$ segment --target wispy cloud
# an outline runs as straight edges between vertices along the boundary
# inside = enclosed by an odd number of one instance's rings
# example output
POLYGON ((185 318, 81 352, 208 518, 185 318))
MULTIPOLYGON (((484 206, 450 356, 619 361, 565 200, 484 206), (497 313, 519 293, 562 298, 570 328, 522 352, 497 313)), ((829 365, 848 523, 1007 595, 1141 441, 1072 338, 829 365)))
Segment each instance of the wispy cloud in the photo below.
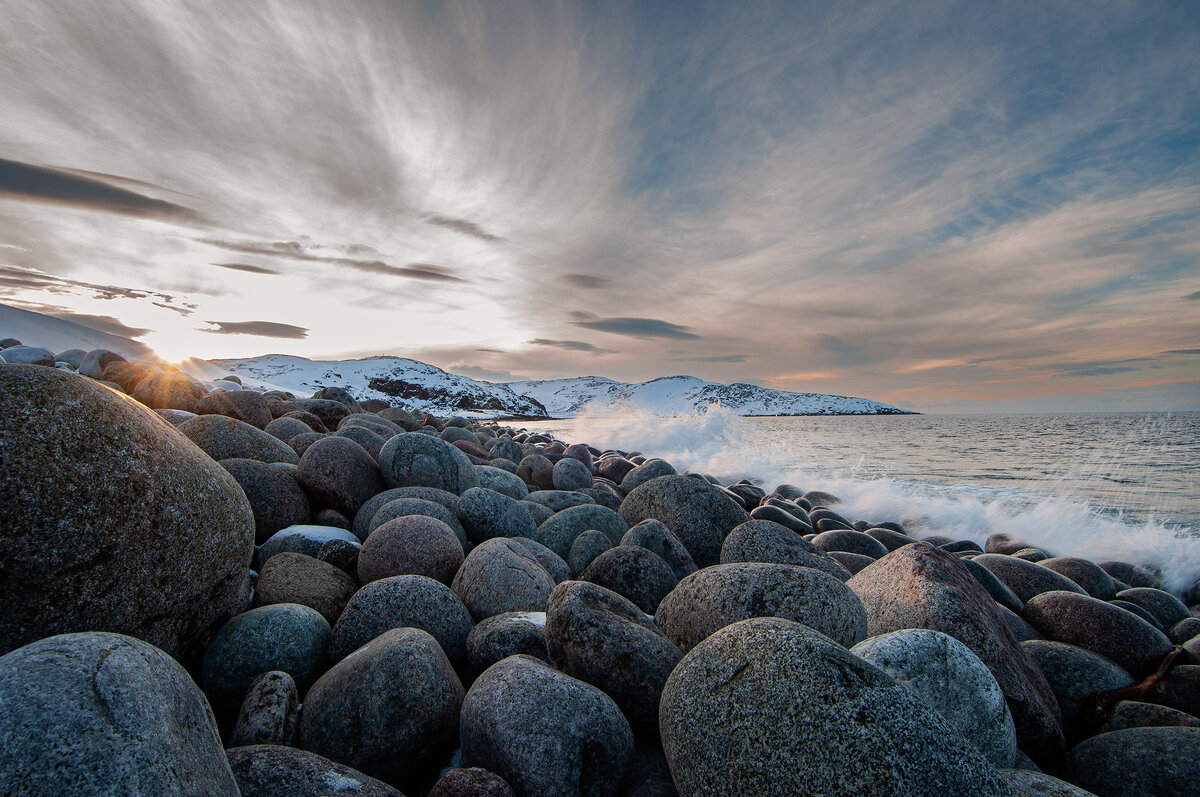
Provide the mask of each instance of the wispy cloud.
POLYGON ((204 223, 203 217, 192 209, 112 185, 103 178, 118 179, 107 175, 86 176, 63 169, 9 160, 0 159, 0 198, 11 198, 49 203, 132 216, 163 219, 191 224, 204 223))
POLYGON ((497 242, 505 239, 487 232, 477 224, 468 220, 436 216, 427 219, 429 224, 445 228, 488 242, 497 242))
POLYGON ((611 284, 611 280, 607 278, 586 274, 569 273, 562 275, 561 279, 568 284, 574 287, 586 289, 601 289, 606 287, 611 284))
POLYGON ((223 268, 248 273, 263 275, 279 275, 283 273, 281 271, 260 266, 242 263, 225 262, 223 263, 212 263, 212 265, 223 268))
POLYGON ((571 351, 584 352, 592 354, 611 354, 618 353, 614 350, 601 348, 586 342, 570 340, 557 340, 538 338, 536 339, 528 340, 528 344, 538 346, 548 346, 571 351))
POLYGON ((243 242, 204 238, 198 242, 232 251, 247 254, 279 257, 306 262, 327 263, 348 267, 362 272, 441 282, 466 282, 461 278, 456 276, 448 269, 425 263, 415 263, 402 267, 392 265, 376 259, 367 260, 337 255, 313 254, 323 248, 314 244, 305 244, 297 241, 253 242, 243 242))
POLYGON ((229 335, 243 335, 261 337, 289 339, 303 339, 307 337, 309 332, 308 328, 278 322, 258 321, 230 322, 212 321, 205 321, 217 329, 201 329, 200 331, 214 334, 229 335))
POLYGON ((570 322, 579 327, 642 339, 666 338, 673 339, 700 339, 699 335, 689 332, 687 327, 656 319, 628 317, 596 318, 584 318, 570 322))

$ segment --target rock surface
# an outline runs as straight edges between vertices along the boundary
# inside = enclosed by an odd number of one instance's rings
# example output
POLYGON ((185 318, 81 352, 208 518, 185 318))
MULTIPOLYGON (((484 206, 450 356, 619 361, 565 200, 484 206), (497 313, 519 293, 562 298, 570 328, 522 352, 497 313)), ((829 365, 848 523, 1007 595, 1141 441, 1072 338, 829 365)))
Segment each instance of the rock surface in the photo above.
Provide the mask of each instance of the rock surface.
MULTIPOLYGON (((700 568, 718 563, 725 538, 735 527, 750 520, 749 514, 708 482, 686 476, 667 475, 654 478, 638 486, 627 494, 621 505, 620 514, 630 526, 647 519, 660 520, 683 543, 700 568)), ((635 474, 635 469, 626 479, 635 474)))
POLYGON ((255 745, 228 750, 229 762, 243 797, 323 797, 349 795, 356 797, 405 797, 398 790, 365 774, 316 754, 291 747, 272 745, 255 745))

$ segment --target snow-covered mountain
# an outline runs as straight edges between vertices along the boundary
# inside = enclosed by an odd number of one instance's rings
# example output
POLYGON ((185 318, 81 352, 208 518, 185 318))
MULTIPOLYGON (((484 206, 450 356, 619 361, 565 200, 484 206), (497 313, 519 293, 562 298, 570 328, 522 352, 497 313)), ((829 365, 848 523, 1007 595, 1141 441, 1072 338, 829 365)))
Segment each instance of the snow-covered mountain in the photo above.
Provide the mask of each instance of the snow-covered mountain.
POLYGON ((157 356, 145 345, 129 338, 99 331, 77 323, 34 312, 0 304, 0 338, 14 338, 26 345, 41 347, 57 353, 73 349, 88 351, 95 349, 107 349, 132 360, 154 360, 157 356))
POLYGON ((434 366, 410 359, 387 356, 379 356, 357 360, 315 361, 300 357, 274 354, 254 358, 209 360, 221 373, 210 371, 204 374, 209 379, 228 373, 238 376, 246 386, 283 389, 305 397, 324 387, 343 387, 357 399, 377 398, 435 414, 455 414, 470 417, 522 416, 547 417, 546 411, 536 400, 516 394, 507 385, 497 384, 448 373, 434 366))
POLYGON ((896 407, 864 399, 823 394, 780 391, 743 383, 723 384, 707 382, 691 376, 668 376, 637 384, 623 383, 602 377, 590 376, 570 379, 508 383, 508 387, 518 394, 537 400, 555 418, 573 417, 585 411, 603 411, 607 406, 618 410, 623 404, 666 417, 704 411, 710 404, 719 403, 728 410, 743 415, 908 414, 896 407))

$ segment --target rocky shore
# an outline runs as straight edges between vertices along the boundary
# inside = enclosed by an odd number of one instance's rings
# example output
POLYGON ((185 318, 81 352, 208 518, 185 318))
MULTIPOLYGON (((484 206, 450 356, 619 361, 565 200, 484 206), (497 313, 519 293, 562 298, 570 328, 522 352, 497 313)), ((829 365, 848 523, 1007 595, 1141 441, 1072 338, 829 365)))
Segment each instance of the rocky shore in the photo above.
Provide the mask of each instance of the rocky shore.
POLYGON ((703 474, 681 473, 651 452, 607 451, 490 421, 423 416, 333 387, 306 397, 241 389, 236 379, 208 382, 101 351, 49 352, 0 340, 0 614, 0 794, 308 795, 627 795, 1183 795, 1200 784, 1200 581, 1182 595, 1164 591, 1152 564, 1063 557, 999 534, 978 545, 953 533, 917 540, 892 518, 864 518, 835 496, 791 485, 723 484, 703 474))

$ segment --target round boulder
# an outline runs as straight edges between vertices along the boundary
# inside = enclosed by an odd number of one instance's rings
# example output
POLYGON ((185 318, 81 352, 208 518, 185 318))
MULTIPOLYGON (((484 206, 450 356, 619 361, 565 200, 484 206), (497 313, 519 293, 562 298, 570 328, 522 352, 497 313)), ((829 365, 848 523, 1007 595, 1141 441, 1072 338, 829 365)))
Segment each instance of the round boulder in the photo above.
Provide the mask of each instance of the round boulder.
POLYGON ((662 599, 676 587, 677 580, 671 569, 663 559, 643 547, 619 545, 602 553, 593 560, 580 576, 580 580, 597 584, 621 595, 636 604, 643 612, 652 615, 656 612, 662 599))
MULTIPOLYGON (((748 513, 708 482, 679 475, 668 475, 652 479, 629 492, 621 504, 620 513, 627 524, 632 525, 647 519, 655 519, 664 523, 682 542, 700 567, 716 564, 720 558, 722 545, 727 535, 737 526, 750 520, 748 513)), ((638 471, 634 470, 626 477, 626 481, 638 471)))
POLYGON ((523 503, 507 495, 482 487, 472 487, 463 492, 456 506, 455 515, 472 543, 479 544, 489 539, 500 537, 519 537, 536 538, 537 528, 523 503))
POLYGON ((242 797, 322 797, 326 795, 352 795, 356 797, 405 797, 400 791, 360 772, 319 755, 292 747, 269 744, 258 744, 228 750, 228 759, 242 797))
POLYGON ((446 584, 450 583, 464 559, 463 548, 452 528, 440 520, 422 515, 406 515, 387 521, 373 531, 364 543, 358 557, 357 566, 359 581, 364 584, 380 579, 400 575, 424 575, 446 584))
POLYGON ((507 612, 487 618, 474 627, 467 639, 467 657, 473 672, 477 674, 499 661, 513 655, 529 655, 549 663, 549 655, 546 638, 546 627, 547 617, 545 612, 507 612))
POLYGON ((295 465, 299 463, 299 457, 290 446, 258 428, 236 419, 218 415, 200 415, 180 423, 178 429, 211 457, 216 460, 239 458, 252 459, 268 463, 283 462, 295 465))
POLYGON ((318 440, 308 447, 299 461, 296 480, 305 490, 316 509, 332 508, 347 517, 352 517, 367 500, 384 489, 378 468, 373 458, 355 441, 333 436, 318 440))
POLYGON ((396 434, 385 443, 380 453, 379 466, 383 479, 388 487, 420 486, 437 488, 458 495, 473 487, 479 487, 479 479, 473 465, 464 453, 448 443, 429 435, 416 433, 396 434))
POLYGON ((473 627, 470 613, 454 593, 442 583, 421 575, 401 575, 370 582, 354 594, 333 629, 329 649, 329 660, 338 662, 388 630, 407 627, 421 629, 435 638, 453 664, 460 664, 465 660, 467 640, 473 627))
POLYGON ((277 532, 289 526, 308 523, 311 518, 311 506, 303 490, 293 477, 274 466, 256 460, 240 458, 223 460, 219 463, 229 472, 242 488, 250 504, 255 519, 255 540, 259 545, 277 532))
POLYGON ((1135 681, 1126 671, 1107 658, 1075 646, 1049 640, 1030 640, 1021 643, 1023 648, 1045 676, 1055 694, 1062 712, 1064 731, 1070 741, 1093 735, 1103 717, 1087 716, 1084 712, 1088 696, 1099 691, 1114 691, 1133 686, 1135 681))
POLYGON ((628 529, 628 524, 619 514, 608 508, 595 504, 583 504, 562 509, 540 524, 532 537, 565 559, 569 556, 570 547, 579 535, 588 530, 597 530, 606 534, 614 545, 618 544, 628 529))
POLYGON ((744 562, 762 562, 800 566, 820 570, 843 581, 850 580, 852 573, 829 554, 811 543, 802 536, 779 524, 764 520, 751 520, 736 527, 725 540, 720 551, 720 564, 744 562))
POLYGON ((547 600, 556 582, 534 555, 517 540, 506 538, 494 538, 476 546, 466 558, 451 583, 451 587, 470 611, 476 621, 501 613, 515 611, 545 612, 547 600))
POLYGON ((331 624, 336 622, 347 602, 358 588, 358 584, 348 575, 336 566, 311 556, 295 552, 283 552, 268 559, 262 567, 254 590, 253 607, 275 604, 299 604, 315 609, 331 624))
POLYGON ((1098 795, 1118 797, 1131 797, 1145 795, 1178 795, 1193 794, 1200 779, 1200 728, 1186 727, 1143 727, 1104 733, 1086 740, 1069 752, 1064 768, 1064 777, 1074 784, 1098 795))

